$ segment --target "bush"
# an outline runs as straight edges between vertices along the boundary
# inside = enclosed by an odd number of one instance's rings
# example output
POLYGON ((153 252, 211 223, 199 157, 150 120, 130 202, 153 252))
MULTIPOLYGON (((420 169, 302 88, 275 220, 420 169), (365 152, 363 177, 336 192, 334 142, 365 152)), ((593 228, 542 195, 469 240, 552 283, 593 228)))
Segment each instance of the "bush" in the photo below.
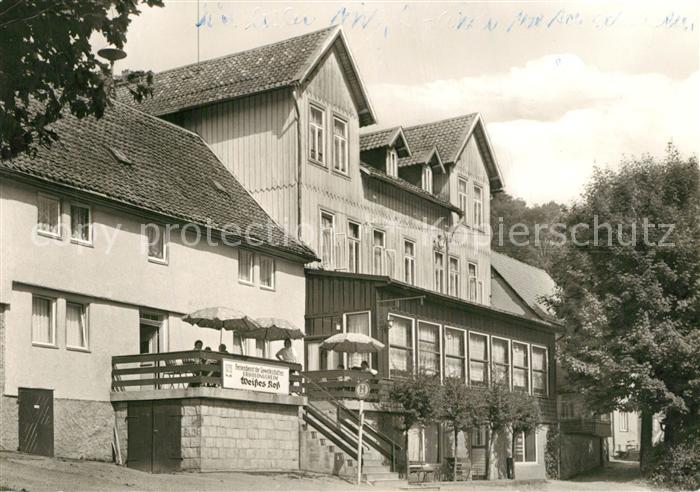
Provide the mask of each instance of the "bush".
POLYGON ((654 484, 660 487, 676 490, 696 490, 700 488, 700 440, 691 440, 669 447, 662 442, 653 447, 647 478, 654 484))
POLYGON ((545 465, 546 477, 549 479, 559 479, 559 459, 560 437, 558 429, 554 426, 551 425, 547 433, 547 438, 545 452, 545 465))

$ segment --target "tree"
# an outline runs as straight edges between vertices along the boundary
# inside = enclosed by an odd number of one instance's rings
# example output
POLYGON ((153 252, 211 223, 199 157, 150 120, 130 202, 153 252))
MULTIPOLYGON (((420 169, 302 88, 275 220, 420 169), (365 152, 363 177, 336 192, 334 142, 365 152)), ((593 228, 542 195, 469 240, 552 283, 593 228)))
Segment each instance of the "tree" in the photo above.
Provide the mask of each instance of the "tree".
MULTIPOLYGON (((108 104, 108 84, 104 84, 111 68, 105 62, 99 61, 93 53, 90 38, 95 34, 102 35, 110 45, 122 49, 126 41, 126 33, 132 16, 140 14, 139 5, 162 6, 162 0, 105 0, 101 1, 59 0, 4 0, 0 6, 0 129, 0 158, 7 159, 24 152, 35 153, 38 146, 49 145, 60 137, 49 128, 66 110, 79 118, 91 115, 100 118, 108 104)), ((127 77, 129 91, 139 101, 151 92, 152 73, 134 72, 127 77)))
MULTIPOLYGON (((412 427, 417 426, 422 429, 426 425, 436 420, 438 400, 435 396, 439 394, 440 386, 439 377, 422 373, 409 375, 408 377, 396 379, 389 392, 388 399, 389 406, 388 410, 393 410, 398 406, 400 410, 401 430, 405 435, 406 452, 408 452, 408 432, 412 427)), ((422 440, 419 451, 422 456, 422 440)))
POLYGON ((437 420, 444 423, 454 431, 454 447, 453 480, 456 481, 457 471, 458 439, 459 431, 469 429, 478 425, 481 419, 480 393, 468 387, 463 379, 447 377, 444 381, 443 385, 440 389, 438 401, 436 405, 436 416, 437 420))
MULTIPOLYGON (((531 432, 536 431, 540 424, 541 420, 541 414, 539 405, 536 398, 522 391, 514 391, 510 393, 509 402, 510 421, 511 433, 511 445, 513 458, 515 459, 517 435, 521 433, 525 434, 531 432)), ((513 468, 513 478, 516 478, 515 473, 515 468, 513 468)))
POLYGON ((494 250, 529 264, 546 270, 550 266, 553 250, 557 243, 552 227, 559 222, 565 207, 553 201, 539 205, 528 206, 524 200, 510 196, 506 193, 497 193, 491 200, 491 223, 492 231, 491 246, 494 250), (528 229, 526 234, 523 225, 528 229))
MULTIPOLYGON (((640 410, 647 427, 653 414, 662 413, 666 443, 674 443, 684 438, 698 438, 700 423, 700 249, 700 172, 696 158, 682 159, 671 145, 661 163, 650 157, 623 161, 618 170, 596 170, 582 197, 563 218, 569 232, 578 223, 576 241, 568 241, 559 249, 550 271, 558 285, 558 293, 549 301, 568 329, 560 344, 560 361, 568 373, 569 379, 598 413, 620 410, 640 410)), ((649 433, 642 430, 641 465, 645 466, 650 444, 649 433)))
POLYGON ((503 384, 495 382, 488 387, 481 389, 482 395, 480 402, 481 407, 480 414, 481 425, 485 425, 488 429, 486 457, 486 478, 491 480, 491 458, 494 453, 495 439, 495 435, 506 430, 511 423, 512 413, 510 403, 511 393, 509 387, 503 384))

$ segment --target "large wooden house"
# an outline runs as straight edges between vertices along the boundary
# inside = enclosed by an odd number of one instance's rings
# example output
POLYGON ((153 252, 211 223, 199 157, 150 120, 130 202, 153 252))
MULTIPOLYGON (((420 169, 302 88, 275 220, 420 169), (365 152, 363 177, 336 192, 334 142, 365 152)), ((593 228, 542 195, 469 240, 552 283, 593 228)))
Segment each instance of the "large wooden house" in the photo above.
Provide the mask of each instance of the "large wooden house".
MULTIPOLYGON (((154 95, 142 103, 143 110, 198 133, 268 214, 315 251, 320 261, 307 264, 304 367, 307 377, 344 397, 335 381, 337 368, 356 366, 363 357, 377 371, 381 386, 403 371, 421 371, 463 378, 467 385, 487 385, 496 374, 505 377, 511 386, 539 396, 547 424, 556 421, 554 354, 556 328, 551 321, 525 311, 511 311, 492 306, 492 276, 489 223, 489 197, 505 187, 482 117, 475 113, 423 125, 360 131, 378 122, 341 27, 332 27, 273 44, 156 74, 154 95), (324 338, 343 331, 366 333, 384 342, 387 348, 374 356, 342 356, 318 348, 324 338)), ((452 450, 439 426, 410 433, 408 459, 440 463, 452 450)), ((521 437, 515 459, 519 477, 543 477, 546 426, 535 434, 521 437)), ((478 429, 464 438, 475 475, 483 474, 484 433, 478 429)), ((396 435, 378 403, 373 418, 385 435, 396 435)), ((506 460, 496 459, 493 464, 503 474, 506 460)), ((504 441, 501 458, 508 452, 504 441)), ((498 285, 499 293, 509 288, 498 285)))

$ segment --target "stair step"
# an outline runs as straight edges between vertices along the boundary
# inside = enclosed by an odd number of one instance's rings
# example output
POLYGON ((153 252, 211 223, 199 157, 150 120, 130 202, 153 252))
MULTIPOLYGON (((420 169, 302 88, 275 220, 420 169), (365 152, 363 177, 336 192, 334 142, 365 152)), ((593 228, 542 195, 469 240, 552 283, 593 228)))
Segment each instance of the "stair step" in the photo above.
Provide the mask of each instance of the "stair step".
POLYGON ((397 473, 386 471, 388 472, 383 472, 365 473, 366 479, 372 482, 379 481, 394 480, 398 480, 399 478, 397 473))

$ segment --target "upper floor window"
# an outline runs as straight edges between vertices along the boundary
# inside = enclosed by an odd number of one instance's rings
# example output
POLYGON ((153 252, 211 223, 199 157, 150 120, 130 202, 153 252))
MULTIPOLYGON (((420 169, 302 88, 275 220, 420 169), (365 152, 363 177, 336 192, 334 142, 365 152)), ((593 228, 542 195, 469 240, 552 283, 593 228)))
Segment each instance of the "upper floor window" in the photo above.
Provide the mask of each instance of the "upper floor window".
POLYGON ((629 413, 627 412, 619 412, 619 431, 624 432, 628 432, 629 430, 629 413))
POLYGON ((32 344, 56 346, 55 315, 55 299, 41 296, 32 296, 32 321, 31 325, 32 331, 32 344))
POLYGON ((254 254, 250 251, 242 249, 239 249, 238 262, 238 278, 240 282, 248 284, 254 284, 254 254))
POLYGON ((347 244, 348 252, 348 270, 352 273, 357 273, 360 271, 361 251, 361 228, 360 224, 348 220, 347 244))
POLYGON ((418 370, 429 375, 440 375, 440 326, 430 323, 419 321, 418 326, 418 370))
POLYGON ((325 165, 325 141, 324 136, 325 118, 325 114, 324 110, 314 105, 310 105, 309 132, 309 156, 312 161, 325 165))
POLYGON ((468 184, 466 179, 460 178, 458 180, 458 188, 459 208, 463 215, 464 220, 466 220, 468 216, 468 184))
POLYGON ((474 185, 473 190, 473 224, 475 227, 479 227, 483 225, 483 188, 477 185, 474 185))
POLYGON ((386 252, 385 232, 380 230, 373 230, 373 239, 372 250, 373 256, 372 260, 373 266, 373 273, 377 275, 383 275, 385 272, 385 250, 386 252))
POLYGON ((415 242, 408 240, 404 240, 404 281, 409 284, 415 285, 415 259, 415 242))
POLYGON ((508 340, 492 337, 491 341, 492 347, 492 380, 497 383, 502 383, 510 386, 510 363, 509 344, 508 340))
POLYGON ((147 235, 148 249, 148 256, 149 260, 163 263, 167 263, 167 246, 166 229, 162 226, 154 224, 148 224, 145 226, 147 235))
POLYGON ((337 117, 334 117, 333 134, 333 154, 334 169, 339 172, 347 174, 348 170, 348 126, 347 122, 337 117))
POLYGON ((532 382, 533 394, 546 395, 548 392, 547 382, 548 384, 548 369, 547 352, 546 348, 532 346, 532 382))
POLYGON ((69 348, 74 348, 88 350, 88 344, 87 310, 85 305, 71 302, 66 302, 66 346, 69 348))
POLYGON ((70 206, 71 218, 71 239, 79 243, 90 244, 92 243, 92 229, 91 208, 87 206, 72 203, 70 206))
POLYGON ((331 213, 323 211, 321 213, 320 236, 320 244, 322 265, 325 267, 332 267, 334 258, 333 257, 333 247, 335 239, 335 216, 331 213))
POLYGON ((260 274, 260 286, 267 289, 275 289, 275 263, 274 259, 266 256, 260 256, 260 274))
POLYGON ((398 155, 395 149, 390 149, 387 153, 387 157, 386 168, 388 176, 397 177, 398 175, 398 155))
POLYGON ((488 336, 472 333, 469 336, 469 356, 470 364, 469 366, 470 380, 471 385, 488 385, 488 364, 489 360, 488 345, 488 336))
POLYGON ((434 287, 437 292, 444 292, 444 254, 438 251, 434 251, 434 287))
POLYGON ((451 256, 449 259, 449 294, 458 298, 460 294, 460 277, 459 258, 451 256))
POLYGON ((391 372, 396 371, 404 373, 411 373, 413 370, 413 320, 399 316, 389 315, 389 367, 391 372))
POLYGON ((479 285, 478 282, 478 268, 476 263, 468 262, 468 285, 469 293, 468 291, 470 301, 476 302, 478 297, 477 293, 479 285))
POLYGON ((513 342, 512 346, 513 356, 513 388, 517 390, 521 390, 525 392, 529 392, 529 362, 528 345, 517 342, 513 342))
POLYGON ((38 217, 37 218, 37 231, 43 234, 55 237, 60 237, 60 201, 58 198, 40 193, 37 200, 38 217))
POLYGON ((466 334, 463 330, 459 330, 445 327, 445 354, 445 376, 450 377, 465 379, 466 375, 465 356, 466 334))
POLYGON ((432 168, 428 165, 424 165, 422 172, 422 189, 430 193, 434 192, 433 191, 433 177, 432 168))

